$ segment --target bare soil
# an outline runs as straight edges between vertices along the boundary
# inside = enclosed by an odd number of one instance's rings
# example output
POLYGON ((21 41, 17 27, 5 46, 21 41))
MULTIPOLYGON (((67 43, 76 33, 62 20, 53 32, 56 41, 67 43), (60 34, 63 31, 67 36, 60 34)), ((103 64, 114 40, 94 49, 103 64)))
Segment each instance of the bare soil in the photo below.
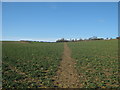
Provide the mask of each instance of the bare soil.
POLYGON ((67 43, 64 43, 64 50, 62 60, 60 64, 60 66, 57 72, 57 76, 54 78, 56 78, 55 82, 55 86, 56 85, 61 88, 80 88, 81 86, 81 84, 79 82, 79 77, 76 70, 74 66, 75 66, 75 61, 72 57, 71 59, 71 52, 68 46, 67 47, 67 43))

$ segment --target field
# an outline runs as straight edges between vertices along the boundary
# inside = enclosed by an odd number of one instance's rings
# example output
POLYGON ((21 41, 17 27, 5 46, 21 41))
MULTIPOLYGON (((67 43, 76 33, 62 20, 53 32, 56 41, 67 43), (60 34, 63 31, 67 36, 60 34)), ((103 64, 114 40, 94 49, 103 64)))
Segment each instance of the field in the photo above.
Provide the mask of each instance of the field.
POLYGON ((61 43, 30 43, 12 42, 3 42, 3 48, 2 52, 3 56, 2 55, 3 61, 2 59, 3 65, 2 63, 3 74, 2 72, 3 80, 3 87, 8 88, 15 87, 19 88, 22 87, 26 88, 41 87, 54 87, 52 77, 54 76, 57 69, 61 60, 61 56, 63 51, 63 44, 61 43))
POLYGON ((84 88, 96 88, 101 87, 99 88, 104 88, 108 87, 109 88, 113 87, 117 87, 119 86, 118 79, 118 41, 116 40, 109 40, 107 41, 94 41, 82 42, 70 43, 68 44, 72 51, 72 56, 76 61, 76 67, 80 77, 80 83, 82 83, 84 88))
MULTIPOLYGON (((41 88, 54 87, 58 87, 60 86, 54 83, 55 79, 53 78, 57 75, 57 71, 59 71, 59 65, 62 69, 61 73, 62 72, 65 73, 64 69, 65 70, 70 70, 68 65, 67 67, 67 64, 69 64, 74 65, 75 68, 79 77, 79 82, 81 85, 80 89, 81 88, 114 88, 119 86, 118 79, 118 40, 102 40, 98 41, 86 41, 78 42, 58 43, 48 43, 30 42, 32 43, 24 42, 3 42, 2 53, 2 71, 3 69, 2 75, 3 79, 2 83, 4 88, 15 88, 13 87, 22 88, 20 87, 29 88, 41 88), (62 55, 66 53, 67 52, 68 53, 64 59, 64 62, 61 64, 67 63, 63 66, 60 64, 63 59, 62 55), (71 62, 72 58, 74 61, 71 62), (65 48, 67 48, 65 53, 65 48), (75 60, 75 65, 73 63, 75 60), (68 56, 69 54, 69 58, 67 58, 68 56), (72 63, 68 63, 68 62, 70 62, 72 63)), ((66 83, 67 86, 70 83, 66 83)), ((73 70, 71 72, 74 74, 73 70)), ((62 80, 56 79, 57 80, 61 81, 62 80)), ((68 75, 69 71, 68 73, 65 75, 68 75)), ((62 74, 61 77, 63 77, 62 74)))

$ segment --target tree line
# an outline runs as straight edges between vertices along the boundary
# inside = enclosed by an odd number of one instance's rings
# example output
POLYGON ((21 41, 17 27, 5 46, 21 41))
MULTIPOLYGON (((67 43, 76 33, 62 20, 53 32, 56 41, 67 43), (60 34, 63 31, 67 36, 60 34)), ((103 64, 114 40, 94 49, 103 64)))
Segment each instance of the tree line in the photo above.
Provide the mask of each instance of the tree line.
MULTIPOLYGON (((84 41, 97 40, 112 40, 112 38, 99 38, 95 36, 91 37, 87 39, 81 39, 83 38, 77 39, 69 39, 69 40, 62 38, 55 41, 57 42, 75 42, 84 41)), ((120 39, 120 37, 116 37, 116 39, 120 39)))

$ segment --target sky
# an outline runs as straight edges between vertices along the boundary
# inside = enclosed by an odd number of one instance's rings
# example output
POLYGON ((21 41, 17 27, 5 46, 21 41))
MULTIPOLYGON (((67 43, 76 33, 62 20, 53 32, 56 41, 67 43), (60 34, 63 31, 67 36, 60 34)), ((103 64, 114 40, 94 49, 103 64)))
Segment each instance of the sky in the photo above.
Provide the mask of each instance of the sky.
POLYGON ((116 2, 15 2, 3 2, 2 5, 2 39, 5 40, 28 40, 47 41, 55 41, 58 39, 63 38, 68 39, 77 38, 75 39, 84 38, 88 38, 94 36, 106 38, 114 38, 118 36, 118 3, 116 2))
POLYGON ((118 2, 120 0, 1 0, 4 2, 44 2, 42 1, 47 2, 118 2))

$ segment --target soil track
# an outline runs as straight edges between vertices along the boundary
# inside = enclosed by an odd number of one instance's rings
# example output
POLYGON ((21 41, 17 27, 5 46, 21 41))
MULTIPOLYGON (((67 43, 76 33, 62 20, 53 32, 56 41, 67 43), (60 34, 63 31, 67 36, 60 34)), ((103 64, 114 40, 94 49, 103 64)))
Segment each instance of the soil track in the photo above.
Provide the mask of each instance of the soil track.
POLYGON ((64 43, 64 50, 62 60, 60 64, 60 66, 57 72, 57 74, 55 82, 56 85, 61 88, 80 88, 81 84, 79 82, 79 75, 78 77, 77 72, 75 68, 74 69, 75 64, 75 60, 71 58, 71 52, 68 46, 67 47, 67 43, 64 43))

